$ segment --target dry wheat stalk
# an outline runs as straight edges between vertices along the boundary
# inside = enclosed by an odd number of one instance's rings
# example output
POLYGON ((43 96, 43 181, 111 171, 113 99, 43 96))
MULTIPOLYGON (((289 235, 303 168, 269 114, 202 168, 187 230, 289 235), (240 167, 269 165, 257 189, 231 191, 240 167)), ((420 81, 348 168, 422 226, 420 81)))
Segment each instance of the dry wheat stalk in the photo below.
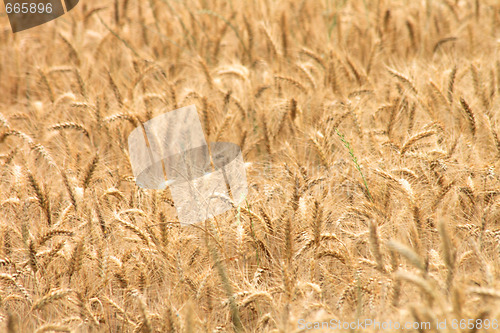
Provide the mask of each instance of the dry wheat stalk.
POLYGON ((26 173, 29 183, 35 194, 37 200, 44 213, 47 220, 47 224, 50 226, 52 222, 52 218, 50 202, 47 194, 47 190, 41 188, 37 180, 34 176, 29 169, 26 169, 26 173))
POLYGON ((416 95, 418 95, 418 92, 413 82, 406 76, 393 69, 387 68, 390 74, 396 78, 402 83, 411 91, 416 95))
POLYGON ((108 18, 96 0, 89 0, 75 12, 84 20, 52 25, 50 34, 0 35, 1 79, 0 150, 0 291, 1 304, 0 325, 5 332, 116 330, 139 332, 257 331, 286 332, 297 330, 296 318, 321 321, 337 311, 335 318, 370 317, 375 320, 436 322, 437 318, 495 318, 497 311, 500 231, 496 221, 500 218, 498 161, 500 146, 497 125, 500 88, 500 61, 496 60, 499 13, 477 0, 467 7, 450 0, 393 6, 385 1, 314 2, 285 0, 275 4, 256 1, 233 3, 194 0, 189 6, 179 1, 111 1, 108 18), (131 130, 160 113, 195 102, 207 141, 226 139, 238 143, 252 168, 245 168, 249 194, 238 206, 226 195, 213 194, 234 208, 205 222, 180 227, 171 190, 139 189, 130 166, 127 138, 131 130), (335 130, 340 127, 350 139, 369 182, 372 199, 355 179, 337 144, 335 130), (52 47, 54 36, 64 52, 54 52, 52 47))
POLYGON ((457 71, 457 66, 455 65, 452 70, 449 77, 447 92, 447 97, 450 104, 453 102, 453 98, 454 88, 457 71))
POLYGON ((77 123, 71 122, 64 122, 66 123, 61 123, 53 125, 48 128, 48 130, 54 130, 71 129, 80 131, 89 139, 90 135, 87 129, 82 125, 77 123))
POLYGON ((422 271, 425 271, 426 269, 423 259, 409 247, 395 241, 390 241, 386 244, 390 249, 400 254, 406 258, 407 259, 408 259, 411 264, 422 271))
POLYGON ((460 102, 463 110, 467 116, 468 124, 469 122, 469 127, 473 136, 474 137, 476 133, 476 122, 474 114, 468 104, 462 96, 460 99, 460 102))
POLYGON ((97 152, 92 160, 87 166, 85 172, 82 174, 84 175, 81 182, 82 185, 81 185, 84 190, 88 188, 90 184, 91 180, 96 169, 99 161, 99 153, 97 152))
POLYGON ((428 131, 423 131, 416 134, 409 138, 403 145, 401 149, 401 155, 404 155, 410 148, 412 146, 418 141, 433 135, 436 134, 436 130, 426 130, 428 131))
POLYGON ((51 291, 41 298, 34 302, 31 309, 32 311, 41 309, 47 305, 59 300, 65 298, 72 293, 73 293, 73 290, 69 289, 56 289, 51 291))

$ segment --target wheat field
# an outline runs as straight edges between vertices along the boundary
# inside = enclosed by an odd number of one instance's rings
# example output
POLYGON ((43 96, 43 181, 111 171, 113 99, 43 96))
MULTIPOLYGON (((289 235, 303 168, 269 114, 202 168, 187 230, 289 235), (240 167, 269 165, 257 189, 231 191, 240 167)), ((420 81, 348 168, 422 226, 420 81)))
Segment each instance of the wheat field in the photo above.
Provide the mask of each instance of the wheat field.
MULTIPOLYGON (((446 332, 494 332, 481 326, 451 328, 451 321, 500 322, 500 5, 497 1, 435 0, 418 1, 390 0, 246 1, 196 0, 102 1, 82 0, 75 9, 50 23, 13 35, 3 8, 0 23, 0 328, 6 332, 302 332, 299 322, 370 320, 432 323, 431 328, 410 329, 406 332, 435 332, 439 321, 447 320, 446 332), (169 190, 144 190, 135 185, 126 138, 135 127, 158 115, 191 104, 196 105, 207 141, 228 141, 240 145, 245 160, 249 192, 244 203, 221 215, 196 225, 180 227, 169 190)), ((384 331, 368 327, 348 330, 352 332, 384 331)))

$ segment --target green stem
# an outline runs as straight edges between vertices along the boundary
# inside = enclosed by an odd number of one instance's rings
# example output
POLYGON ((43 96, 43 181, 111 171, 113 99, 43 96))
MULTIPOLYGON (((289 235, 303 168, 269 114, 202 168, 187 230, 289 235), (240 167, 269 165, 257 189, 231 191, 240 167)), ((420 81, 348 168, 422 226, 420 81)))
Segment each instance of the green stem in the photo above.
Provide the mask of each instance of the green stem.
POLYGON ((362 178, 368 196, 371 202, 372 201, 373 203, 373 199, 369 190, 368 185, 363 173, 352 148, 349 142, 345 139, 344 135, 339 132, 337 128, 335 130, 340 139, 348 150, 353 162, 354 162, 356 168, 360 174, 362 178))

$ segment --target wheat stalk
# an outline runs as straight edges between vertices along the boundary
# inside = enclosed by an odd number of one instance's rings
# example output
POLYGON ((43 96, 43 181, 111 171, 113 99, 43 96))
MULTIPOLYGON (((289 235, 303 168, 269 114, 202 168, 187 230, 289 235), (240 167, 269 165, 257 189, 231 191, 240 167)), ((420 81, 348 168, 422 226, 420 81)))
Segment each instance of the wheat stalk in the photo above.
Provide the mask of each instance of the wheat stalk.
POLYGON ((409 138, 403 145, 401 149, 401 155, 404 155, 410 148, 412 146, 418 141, 436 134, 436 130, 429 130, 427 131, 423 131, 416 134, 409 138))
POLYGON ((64 122, 66 123, 61 123, 53 125, 49 127, 48 126, 48 130, 56 130, 71 129, 80 131, 88 138, 90 138, 90 135, 87 129, 82 125, 77 123, 71 122, 64 122))
POLYGON ((469 122, 469 127, 473 136, 474 137, 476 133, 476 122, 474 114, 468 104, 462 96, 460 99, 460 102, 463 110, 467 116, 468 124, 469 122))
POLYGON ((29 169, 26 169, 26 173, 29 183, 35 194, 37 200, 44 213, 47 220, 47 224, 50 226, 52 222, 51 208, 49 199, 47 195, 47 191, 42 189, 34 176, 29 169))
POLYGON ((73 293, 73 290, 69 289, 56 289, 51 291, 41 298, 34 302, 31 308, 32 311, 39 310, 48 305, 54 302, 65 298, 72 293, 73 293))

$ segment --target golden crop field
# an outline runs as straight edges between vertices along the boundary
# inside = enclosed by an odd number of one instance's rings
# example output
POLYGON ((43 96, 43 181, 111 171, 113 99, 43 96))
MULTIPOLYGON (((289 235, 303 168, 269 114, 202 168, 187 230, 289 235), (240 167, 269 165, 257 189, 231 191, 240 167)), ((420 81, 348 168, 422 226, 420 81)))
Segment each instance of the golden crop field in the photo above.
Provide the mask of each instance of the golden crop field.
POLYGON ((270 0, 193 0, 105 1, 81 0, 77 7, 55 21, 13 34, 4 9, 0 18, 0 330, 10 332, 299 332, 323 323, 363 321, 427 323, 431 326, 389 330, 373 326, 345 329, 322 328, 315 331, 385 332, 495 332, 500 322, 500 3, 495 0, 320 0, 316 1, 270 0), (157 115, 191 104, 196 105, 207 142, 225 141, 238 144, 243 152, 249 191, 245 201, 226 213, 197 224, 181 227, 169 190, 143 190, 135 184, 127 141, 132 130, 157 115))

